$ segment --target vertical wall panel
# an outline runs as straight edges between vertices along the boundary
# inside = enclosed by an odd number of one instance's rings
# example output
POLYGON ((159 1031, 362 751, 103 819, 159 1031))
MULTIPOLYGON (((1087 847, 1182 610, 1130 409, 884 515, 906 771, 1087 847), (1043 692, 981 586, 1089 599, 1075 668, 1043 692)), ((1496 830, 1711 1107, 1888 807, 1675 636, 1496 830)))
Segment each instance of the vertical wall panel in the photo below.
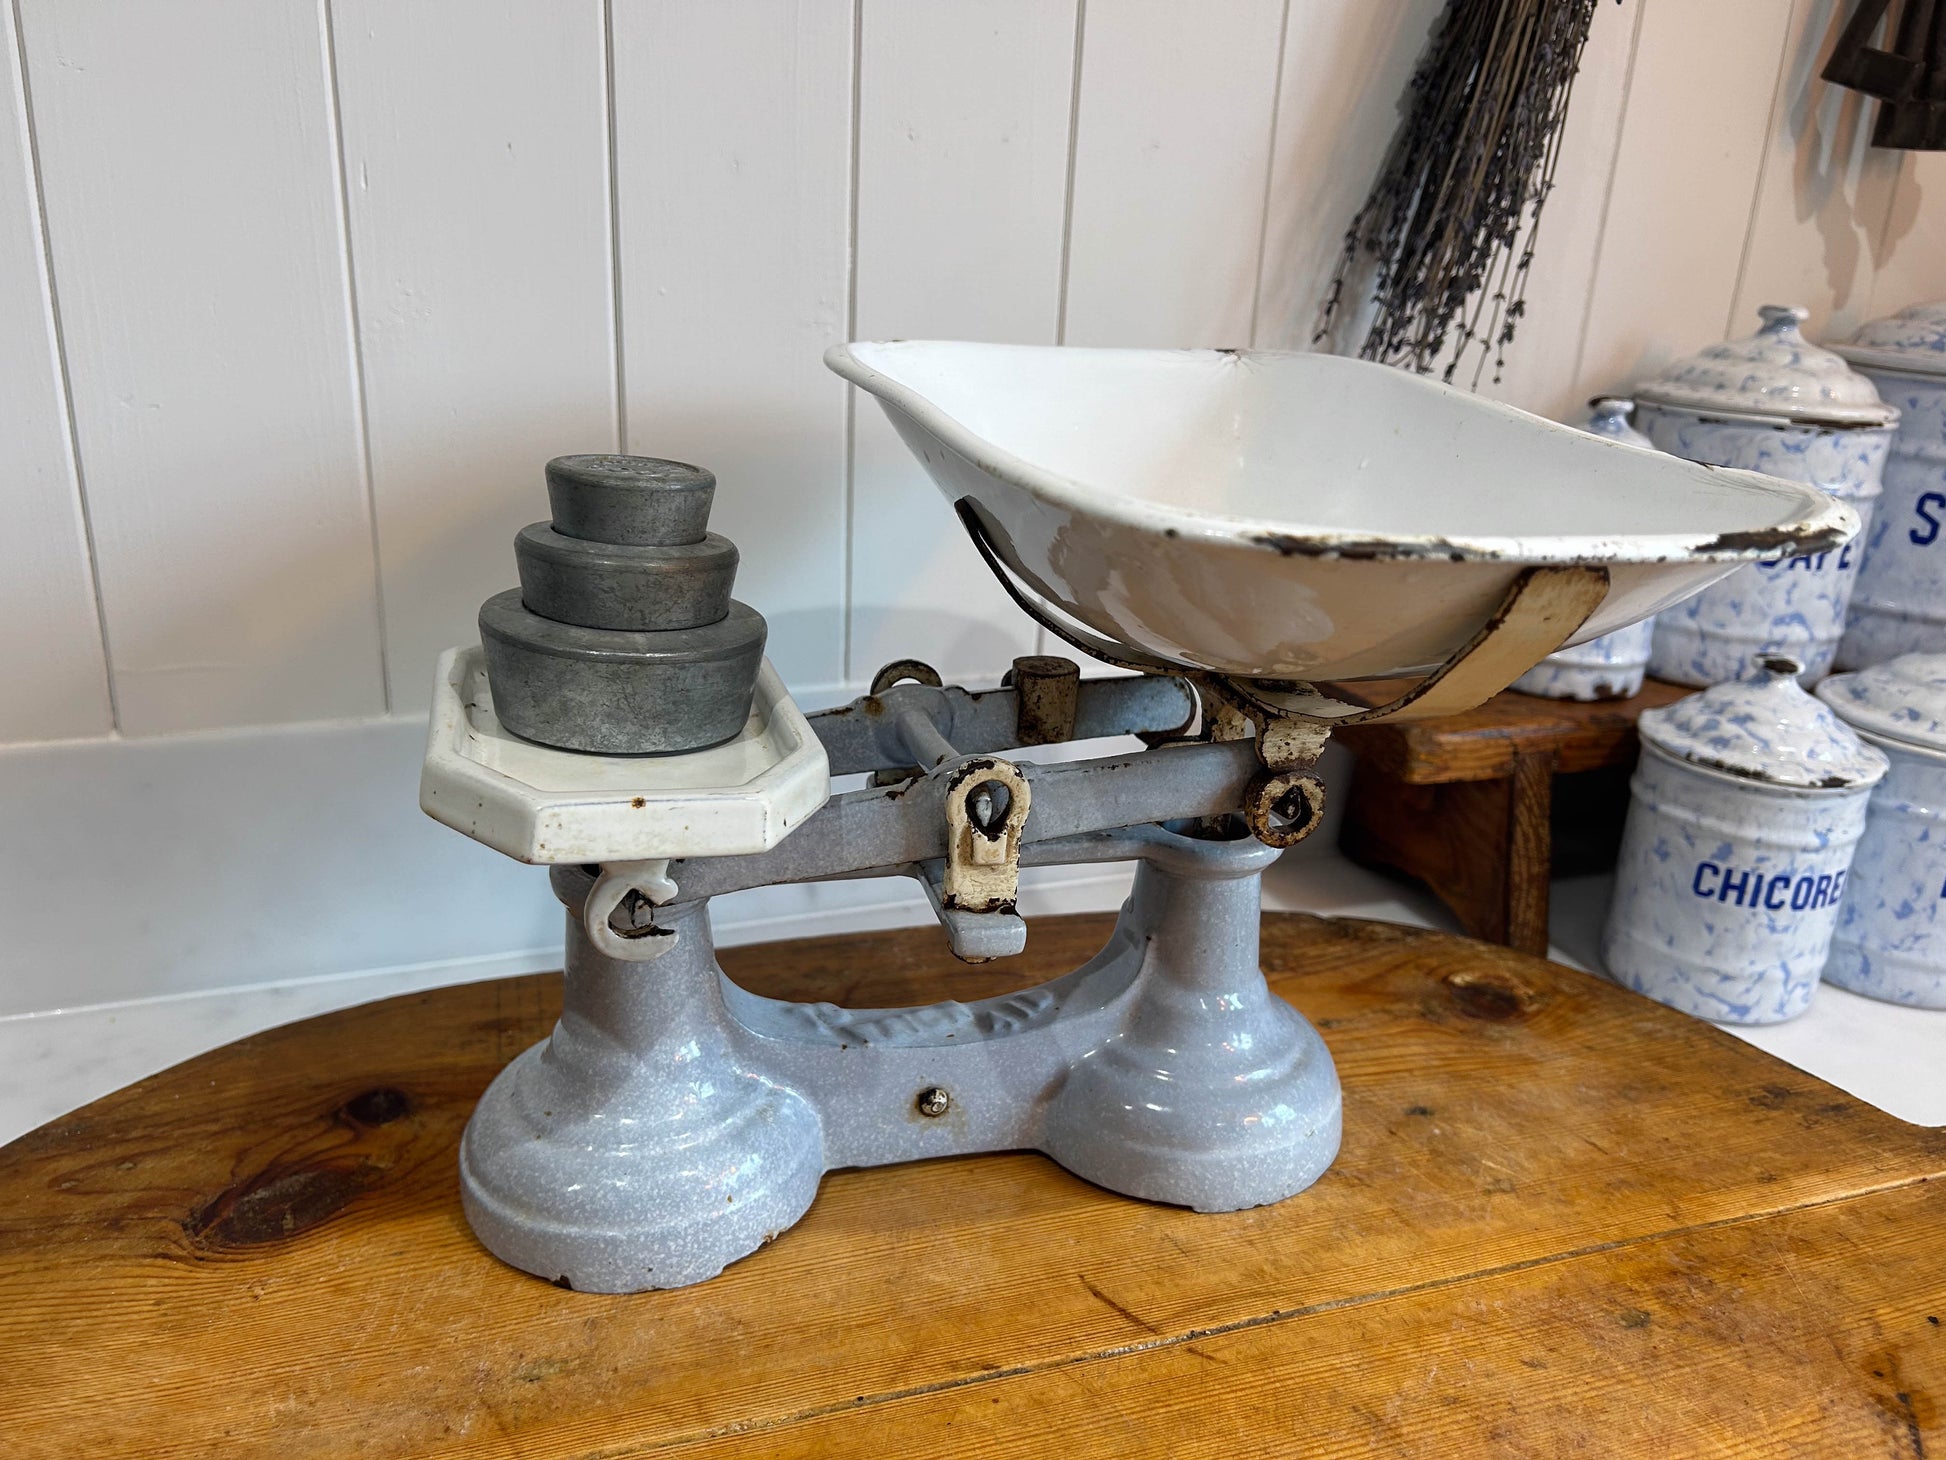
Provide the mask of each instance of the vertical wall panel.
POLYGON ((1346 4, 1341 0, 1292 0, 1284 38, 1273 160, 1270 168, 1261 291, 1255 345, 1271 349, 1310 349, 1322 304, 1340 257, 1344 233, 1368 194, 1401 118, 1407 87, 1446 0, 1414 0, 1391 4, 1346 4))
POLYGON ((0 553, 0 743, 99 735, 113 729, 101 636, 75 472, 48 284, 13 16, 10 8, 0 13, 0 394, 6 424, 0 431, 0 512, 8 523, 0 553))
MULTIPOLYGON (((1057 339, 1076 19, 1073 0, 867 0, 861 22, 855 333, 861 338, 948 338, 1052 344, 1057 339)), ((869 396, 855 402, 851 677, 861 680, 892 658, 922 656, 949 676, 988 676, 1034 645, 1034 629, 993 582, 938 494, 869 396)))
POLYGON ((737 595, 767 615, 770 656, 794 687, 842 679, 845 530, 845 393, 820 356, 847 333, 854 14, 843 0, 755 0, 732 5, 700 5, 681 0, 615 0, 613 30, 621 308, 628 450, 699 462, 720 478, 712 524, 742 549, 737 595))
POLYGON ((1862 312, 1865 318, 1883 317, 1910 304, 1946 300, 1946 152, 1895 153, 1898 174, 1887 221, 1880 239, 1870 307, 1862 312))
POLYGON ((547 516, 541 466, 551 455, 617 449, 604 26, 600 0, 446 0, 402 6, 378 0, 333 0, 334 36, 384 605, 391 702, 396 710, 420 710, 439 649, 475 638, 478 604, 515 581, 511 539, 521 525, 547 516))
MULTIPOLYGON (((1263 348, 1301 348, 1310 345, 1350 221, 1367 196, 1404 112, 1411 75, 1424 56, 1444 0, 1420 0, 1405 6, 1346 6, 1330 0, 1293 0, 1285 41, 1257 338, 1263 348)), ((1626 95, 1640 6, 1598 5, 1562 135, 1555 181, 1527 290, 1528 314, 1497 383, 1491 360, 1478 379, 1480 393, 1549 414, 1574 413, 1574 370, 1626 95)), ((1356 300, 1351 321, 1340 347, 1356 349, 1356 300)), ((1472 381, 1472 359, 1459 382, 1472 381)))
POLYGON ((1626 389, 1675 359, 1722 337, 1737 285, 1791 19, 1791 6, 1775 0, 1636 0, 1644 8, 1575 394, 1581 396, 1626 389))
POLYGON ((1482 378, 1481 393, 1560 420, 1578 420, 1585 411, 1586 397, 1577 391, 1576 370, 1601 241, 1606 205, 1615 171, 1643 5, 1618 5, 1602 0, 1596 7, 1560 140, 1553 190, 1544 211, 1527 288, 1525 317, 1518 327, 1499 383, 1492 383, 1492 364, 1482 378))
POLYGON ((1284 0, 1212 0, 1189 6, 1174 0, 1107 0, 1087 11, 1078 107, 1065 339, 1070 344, 1197 347, 1245 345, 1251 340, 1284 0))
POLYGON ((121 725, 130 734, 368 714, 382 709, 374 567, 350 337, 335 143, 321 12, 305 0, 228 0, 191 6, 89 5, 23 0, 23 37, 37 121, 48 224, 121 725))
POLYGON ((1812 311, 1806 331, 1813 336, 1847 334, 1868 316, 1876 259, 1899 174, 1900 153, 1868 146, 1875 106, 1857 93, 1825 82, 1818 76, 1852 7, 1838 0, 1795 0, 1740 284, 1726 326, 1733 335, 1755 327, 1757 306, 1767 303, 1799 304, 1812 311))

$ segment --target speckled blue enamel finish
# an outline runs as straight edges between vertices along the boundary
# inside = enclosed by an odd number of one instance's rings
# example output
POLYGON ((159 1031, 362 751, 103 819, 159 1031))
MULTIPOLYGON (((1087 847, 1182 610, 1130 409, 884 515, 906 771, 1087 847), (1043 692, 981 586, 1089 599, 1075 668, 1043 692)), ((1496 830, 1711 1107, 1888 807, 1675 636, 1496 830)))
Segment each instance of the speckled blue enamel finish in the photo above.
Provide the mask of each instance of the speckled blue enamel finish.
POLYGON ((1884 493, 1873 520, 1860 536, 1866 545, 1837 663, 1840 668, 1859 668, 1908 653, 1946 651, 1946 378, 1922 378, 1861 367, 1873 380, 1883 398, 1903 413, 1883 474, 1884 493))
POLYGON ((1637 422, 1657 448, 1698 462, 1745 468, 1815 486, 1853 505, 1863 523, 1859 538, 1836 551, 1752 564, 1658 615, 1649 672, 1683 684, 1707 685, 1738 677, 1764 652, 1784 652, 1804 666, 1803 682, 1814 683, 1831 669, 1862 556, 1858 547, 1869 531, 1893 430, 1887 427, 1833 429, 1724 419, 1644 402, 1638 405, 1637 422))
POLYGON ((1645 742, 1636 774, 1603 947, 1605 969, 1615 981, 1688 1014, 1720 1022, 1758 1025, 1789 1020, 1808 1008, 1825 962, 1855 846, 1864 827, 1869 787, 1824 791, 1786 790, 1685 764, 1645 742))
POLYGON ((1865 831, 1858 844, 1823 977, 1826 981, 1883 1001, 1930 1008, 1946 1008, 1946 822, 1946 758, 1870 736, 1891 760, 1891 771, 1872 793, 1865 831))
MULTIPOLYGON (((1653 616, 1637 624, 1599 637, 1584 644, 1555 652, 1517 679, 1512 686, 1517 692, 1553 699, 1593 701, 1632 697, 1641 690, 1651 648, 1653 616)), ((1629 423, 1635 403, 1619 396, 1597 398, 1581 430, 1652 450, 1652 443, 1629 423)))
POLYGON ((459 1146, 462 1210, 485 1248, 514 1266, 582 1292, 629 1292, 699 1283, 769 1242, 810 1208, 824 1171, 986 1151, 1036 1149, 1095 1184, 1147 1200, 1223 1212, 1279 1201, 1313 1184, 1337 1155, 1343 1100, 1331 1055, 1313 1026, 1267 987, 1259 962, 1260 876, 1280 852, 1248 836, 1216 841, 1151 826, 1123 831, 1115 847, 1142 861, 1113 935, 1098 957, 1053 983, 973 1003, 868 1010, 766 999, 730 983, 714 957, 706 897, 660 906, 655 919, 675 940, 652 964, 610 958, 587 936, 583 915, 593 878, 557 868, 553 885, 569 906, 563 1015, 548 1041, 517 1057, 486 1089, 459 1146), (946 1103, 934 1111, 917 1103, 936 1090, 946 1103))
POLYGON ((1513 688, 1519 692, 1554 699, 1591 701, 1626 698, 1637 694, 1642 688, 1653 637, 1654 617, 1637 624, 1549 656, 1514 682, 1513 688))

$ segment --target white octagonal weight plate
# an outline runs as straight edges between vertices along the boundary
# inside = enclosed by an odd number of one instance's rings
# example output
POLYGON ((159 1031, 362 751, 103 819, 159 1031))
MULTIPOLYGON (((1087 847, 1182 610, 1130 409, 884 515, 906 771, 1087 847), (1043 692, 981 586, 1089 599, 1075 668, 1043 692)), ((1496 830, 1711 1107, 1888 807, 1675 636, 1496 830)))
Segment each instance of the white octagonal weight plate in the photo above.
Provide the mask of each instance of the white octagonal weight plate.
POLYGON ((1430 672, 1482 630, 1526 566, 1589 564, 1609 569, 1608 595, 1569 643, 1580 643, 1635 623, 1752 561, 1832 549, 1858 530, 1854 512, 1813 488, 1743 471, 1709 467, 1588 434, 1383 365, 1315 353, 1113 349, 908 341, 837 346, 825 356, 832 369, 878 397, 895 427, 951 502, 969 500, 1000 558, 1030 586, 1093 631, 1148 656, 1237 677, 1312 681, 1430 672))
POLYGON ((421 808, 436 820, 519 861, 547 865, 743 854, 767 851, 826 802, 831 784, 825 750, 766 658, 759 670, 751 714, 738 738, 707 750, 666 756, 606 756, 554 749, 521 739, 504 728, 495 717, 482 651, 476 646, 449 650, 439 659, 421 788, 421 808))

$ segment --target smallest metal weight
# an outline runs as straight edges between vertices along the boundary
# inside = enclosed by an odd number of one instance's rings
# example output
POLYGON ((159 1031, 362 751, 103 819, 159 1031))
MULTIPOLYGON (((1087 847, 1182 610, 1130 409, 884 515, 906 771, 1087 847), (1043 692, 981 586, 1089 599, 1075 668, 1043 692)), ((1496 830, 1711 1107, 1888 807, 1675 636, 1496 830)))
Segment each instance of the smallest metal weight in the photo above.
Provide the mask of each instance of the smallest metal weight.
POLYGON ((561 749, 610 754, 669 754, 706 748, 736 737, 748 718, 767 631, 761 614, 730 597, 739 556, 732 542, 706 529, 715 483, 709 471, 680 462, 616 454, 557 457, 546 468, 552 520, 522 528, 514 544, 521 587, 495 595, 481 606, 479 625, 496 715, 507 728, 527 739, 561 749))

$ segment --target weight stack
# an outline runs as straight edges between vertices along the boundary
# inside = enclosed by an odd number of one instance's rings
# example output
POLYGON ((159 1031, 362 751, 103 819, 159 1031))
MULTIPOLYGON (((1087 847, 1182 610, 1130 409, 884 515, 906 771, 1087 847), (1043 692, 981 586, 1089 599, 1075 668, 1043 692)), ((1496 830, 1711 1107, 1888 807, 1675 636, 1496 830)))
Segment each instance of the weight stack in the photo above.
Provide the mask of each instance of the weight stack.
POLYGON ((731 596, 739 557, 733 542, 706 529, 716 481, 708 470, 680 462, 618 454, 557 457, 545 467, 552 520, 523 527, 514 540, 520 587, 490 597, 480 608, 479 626, 496 716, 513 734, 554 748, 605 754, 672 754, 706 748, 736 737, 748 718, 767 631, 763 616, 731 596))

